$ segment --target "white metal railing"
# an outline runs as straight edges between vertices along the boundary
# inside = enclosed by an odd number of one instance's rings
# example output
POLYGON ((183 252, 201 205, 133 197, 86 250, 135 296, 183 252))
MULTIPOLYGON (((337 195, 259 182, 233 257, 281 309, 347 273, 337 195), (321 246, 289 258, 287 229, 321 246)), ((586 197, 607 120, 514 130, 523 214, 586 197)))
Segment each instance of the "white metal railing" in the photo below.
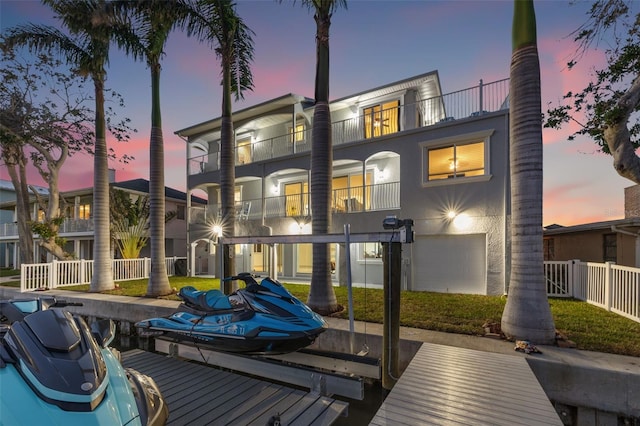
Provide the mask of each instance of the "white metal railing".
MULTIPOLYGON (((94 231, 94 223, 92 219, 76 219, 66 218, 59 227, 58 234, 61 236, 71 233, 75 234, 84 232, 91 233, 94 231)), ((18 237, 18 231, 17 224, 11 223, 0 224, 0 237, 18 237)), ((36 233, 33 237, 37 237, 36 233)))
POLYGON ((570 261, 544 261, 544 268, 548 295, 554 297, 572 297, 587 302, 636 321, 640 323, 640 268, 616 265, 612 262, 600 263, 572 260, 570 261))
MULTIPOLYGON (((90 284, 93 273, 93 260, 82 260, 60 261, 55 260, 51 263, 29 264, 21 264, 20 286, 21 292, 32 291, 43 289, 51 289, 68 286, 90 284)), ((115 259, 111 262, 114 281, 123 281, 148 278, 151 267, 151 259, 147 258, 138 259, 115 259)), ((186 257, 171 257, 164 259, 168 276, 175 275, 175 262, 186 257)))
MULTIPOLYGON (((400 182, 386 182, 384 183, 332 190, 332 204, 331 208, 333 213, 354 213, 366 211, 393 210, 400 208, 400 182)), ((308 216, 311 215, 310 206, 310 193, 295 194, 264 197, 264 218, 308 216)), ((220 204, 210 204, 204 207, 200 206, 191 207, 190 214, 190 223, 194 224, 199 223, 215 224, 221 222, 220 204)), ((236 203, 236 220, 253 219, 262 219, 263 199, 251 199, 236 203), (247 212, 244 207, 248 202, 250 207, 247 212)))
MULTIPOLYGON (((421 100, 412 104, 405 104, 378 112, 382 118, 386 116, 399 118, 413 116, 419 111, 420 122, 407 125, 397 125, 395 131, 407 130, 410 128, 431 126, 439 123, 478 116, 508 108, 509 78, 485 84, 480 80, 480 85, 439 96, 421 100)), ((303 137, 292 144, 292 133, 258 140, 247 146, 236 146, 236 165, 240 165, 292 155, 298 153, 311 152, 312 129, 305 129, 303 137)), ((348 143, 359 142, 365 143, 378 136, 387 136, 381 130, 379 135, 370 128, 371 134, 367 136, 365 126, 367 122, 373 123, 372 117, 362 115, 332 123, 332 142, 334 146, 348 143)), ((218 152, 191 157, 188 161, 188 176, 219 170, 220 160, 218 152)))

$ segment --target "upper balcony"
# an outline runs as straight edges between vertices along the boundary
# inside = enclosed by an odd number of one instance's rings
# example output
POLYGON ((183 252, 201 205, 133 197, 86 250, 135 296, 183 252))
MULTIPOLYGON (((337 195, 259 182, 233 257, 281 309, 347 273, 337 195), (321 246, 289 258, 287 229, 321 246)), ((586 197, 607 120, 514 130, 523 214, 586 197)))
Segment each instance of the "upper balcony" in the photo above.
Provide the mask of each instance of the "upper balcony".
MULTIPOLYGON (((66 218, 59 228, 59 236, 63 237, 67 236, 78 235, 92 234, 94 230, 93 219, 74 219, 66 218)), ((0 225, 0 239, 17 238, 18 236, 18 232, 17 223, 5 223, 0 225)))
MULTIPOLYGON (((369 108, 364 108, 361 114, 345 119, 332 122, 332 142, 334 146, 363 143, 401 131, 436 125, 442 123, 478 116, 508 108, 509 78, 485 84, 481 80, 478 86, 410 103, 388 102, 369 108)), ((309 125, 302 130, 296 128, 287 133, 278 136, 247 141, 236 141, 236 166, 284 157, 311 151, 312 129, 309 125)), ((188 176, 217 171, 220 167, 219 151, 188 158, 188 176)))

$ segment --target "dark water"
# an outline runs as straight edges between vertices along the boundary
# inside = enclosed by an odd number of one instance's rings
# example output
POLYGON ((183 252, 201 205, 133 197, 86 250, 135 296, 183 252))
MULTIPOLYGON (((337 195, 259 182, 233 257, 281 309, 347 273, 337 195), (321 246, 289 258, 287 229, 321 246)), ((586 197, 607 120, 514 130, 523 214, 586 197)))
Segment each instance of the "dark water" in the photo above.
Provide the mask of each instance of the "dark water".
MULTIPOLYGON (((340 417, 334 424, 338 426, 363 426, 368 425, 382 403, 386 395, 387 391, 383 389, 379 380, 372 383, 365 383, 364 398, 362 401, 354 400, 338 396, 333 396, 334 399, 344 401, 349 403, 348 412, 348 417, 340 417)), ((112 346, 123 352, 133 349, 139 349, 147 351, 154 352, 155 350, 153 338, 134 336, 127 336, 118 334, 114 339, 112 346)))

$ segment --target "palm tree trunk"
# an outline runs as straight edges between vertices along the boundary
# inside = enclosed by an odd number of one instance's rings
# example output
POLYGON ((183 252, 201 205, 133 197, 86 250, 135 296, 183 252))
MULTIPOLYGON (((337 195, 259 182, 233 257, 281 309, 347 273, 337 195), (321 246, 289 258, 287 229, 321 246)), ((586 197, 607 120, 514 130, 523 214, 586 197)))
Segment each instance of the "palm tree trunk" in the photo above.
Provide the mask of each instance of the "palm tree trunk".
POLYGON ((151 297, 170 294, 172 290, 169 282, 165 264, 165 195, 164 162, 164 147, 162 130, 160 100, 160 64, 155 64, 151 69, 152 95, 152 110, 150 144, 150 171, 149 194, 150 207, 149 226, 151 250, 151 268, 146 295, 151 297))
MULTIPOLYGON (((331 203, 332 157, 331 140, 331 127, 329 107, 327 102, 316 103, 314 114, 314 128, 312 137, 311 182, 312 230, 313 235, 329 234, 331 217, 330 207, 331 203)), ((333 289, 330 270, 330 246, 325 243, 313 243, 313 266, 310 290, 307 302, 308 306, 315 311, 324 315, 338 311, 337 300, 333 289)))
MULTIPOLYGON (((223 90, 221 135, 220 158, 220 170, 222 225, 223 237, 233 237, 235 234, 235 141, 233 127, 231 101, 231 77, 230 64, 224 58, 230 59, 228 54, 223 56, 223 90)), ((225 244, 222 252, 223 260, 224 276, 230 276, 235 275, 234 246, 225 244)), ((236 283, 229 281, 224 281, 224 290, 225 294, 229 294, 235 290, 236 283)))
MULTIPOLYGON (((315 5, 316 11, 314 16, 316 23, 316 65, 315 88, 315 104, 313 124, 311 159, 311 180, 310 184, 312 217, 312 233, 315 235, 328 234, 331 228, 331 200, 333 155, 331 118, 328 99, 329 95, 329 33, 331 21, 331 2, 321 2, 315 5)), ((324 315, 336 312, 341 308, 338 304, 332 284, 330 266, 330 246, 325 243, 313 243, 313 268, 309 294, 307 304, 313 310, 324 315)))
POLYGON ((513 29, 514 49, 512 54, 510 86, 510 157, 511 179, 511 274, 506 305, 502 316, 501 329, 510 338, 531 341, 540 344, 552 344, 555 339, 555 329, 547 297, 543 259, 543 231, 542 220, 543 170, 540 71, 538 52, 536 42, 535 16, 532 0, 515 0, 513 29))
POLYGON ((110 247, 109 195, 108 163, 107 148, 105 133, 104 92, 104 80, 98 77, 94 77, 95 94, 96 98, 96 137, 94 153, 94 184, 93 207, 94 237, 94 251, 93 255, 94 261, 93 275, 90 285, 90 292, 100 292, 113 289, 115 287, 112 270, 112 261, 110 247))

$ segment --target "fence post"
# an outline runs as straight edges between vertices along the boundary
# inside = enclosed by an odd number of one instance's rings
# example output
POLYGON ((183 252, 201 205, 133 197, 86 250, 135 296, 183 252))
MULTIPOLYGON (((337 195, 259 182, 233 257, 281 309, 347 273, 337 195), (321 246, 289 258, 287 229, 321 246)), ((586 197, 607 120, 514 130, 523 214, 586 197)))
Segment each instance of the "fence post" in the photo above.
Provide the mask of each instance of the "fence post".
POLYGON ((86 264, 85 259, 81 259, 80 262, 80 271, 79 280, 81 284, 85 284, 86 268, 86 264))
POLYGON ((150 258, 146 258, 145 256, 144 261, 144 276, 145 278, 149 278, 150 274, 150 262, 151 262, 150 258))
POLYGON ((50 265, 49 278, 49 288, 54 290, 57 286, 58 275, 57 264, 57 260, 53 259, 50 265))
POLYGON ((20 277, 20 292, 25 292, 26 290, 26 270, 27 272, 26 264, 21 264, 20 267, 20 272, 21 270, 20 277))
POLYGON ((479 114, 482 115, 483 113, 483 81, 484 80, 480 79, 479 84, 479 114))
POLYGON ((582 288, 580 284, 580 276, 581 278, 580 269, 581 262, 578 258, 570 261, 570 276, 572 277, 570 281, 571 289, 571 297, 573 297, 580 300, 584 300, 584 296, 582 293, 582 288))
POLYGON ((613 278, 612 276, 613 272, 611 266, 615 264, 614 262, 605 262, 605 276, 604 301, 605 309, 611 312, 611 293, 613 278))

